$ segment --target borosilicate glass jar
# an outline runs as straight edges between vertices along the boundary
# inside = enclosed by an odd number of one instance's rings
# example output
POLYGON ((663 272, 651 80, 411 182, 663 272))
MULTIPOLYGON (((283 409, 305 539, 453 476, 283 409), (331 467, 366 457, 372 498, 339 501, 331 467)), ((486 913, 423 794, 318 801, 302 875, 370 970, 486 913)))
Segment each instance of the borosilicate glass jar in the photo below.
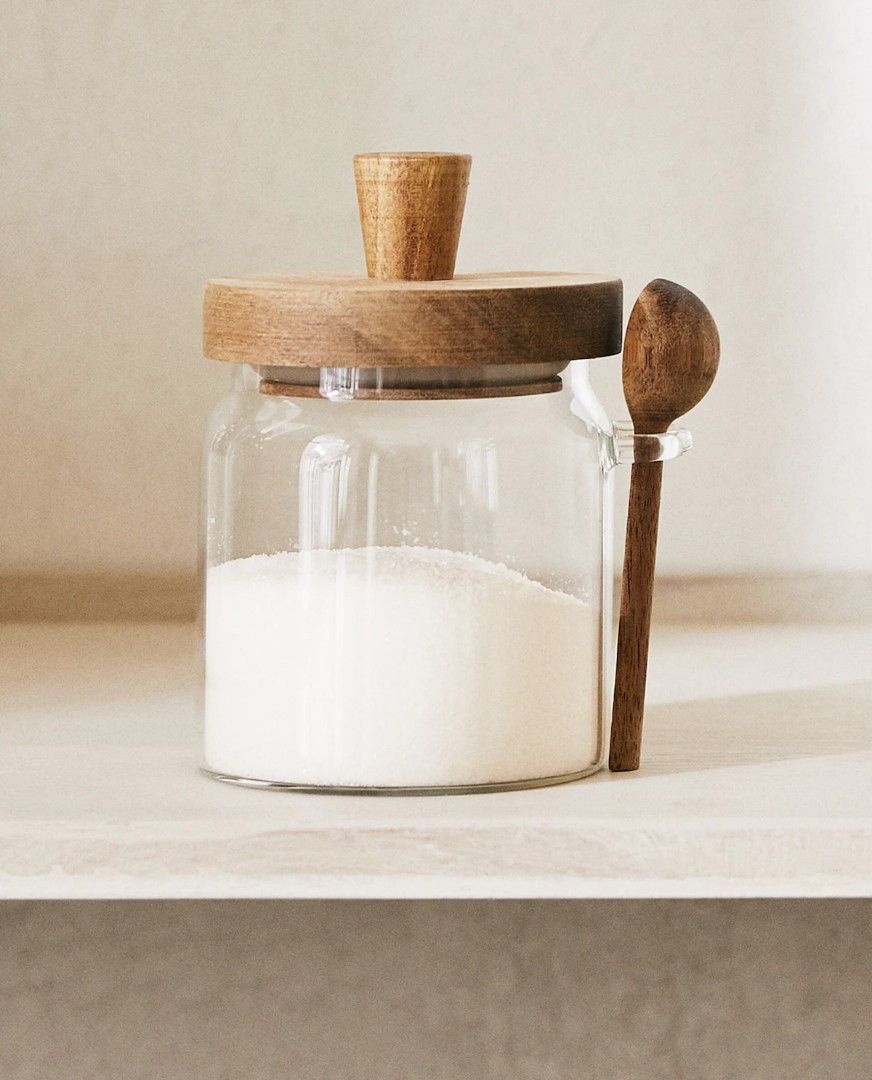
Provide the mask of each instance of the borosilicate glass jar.
POLYGON ((653 461, 679 455, 690 445, 686 432, 644 437, 613 428, 591 388, 585 361, 561 379, 555 371, 494 365, 479 369, 277 368, 237 365, 230 390, 214 412, 207 435, 204 484, 205 765, 222 780, 306 790, 394 793, 439 793, 531 787, 577 779, 597 770, 603 762, 610 689, 612 606, 611 469, 636 454, 653 461))

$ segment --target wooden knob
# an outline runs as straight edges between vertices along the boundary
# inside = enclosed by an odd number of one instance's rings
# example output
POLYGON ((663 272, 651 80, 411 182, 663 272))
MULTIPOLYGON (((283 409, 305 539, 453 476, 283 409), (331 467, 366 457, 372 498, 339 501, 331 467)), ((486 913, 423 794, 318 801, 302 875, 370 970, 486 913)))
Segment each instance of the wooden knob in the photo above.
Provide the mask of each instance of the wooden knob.
POLYGON ((471 163, 469 155, 430 153, 375 153, 354 156, 354 166, 368 277, 383 280, 447 280, 453 276, 471 163))

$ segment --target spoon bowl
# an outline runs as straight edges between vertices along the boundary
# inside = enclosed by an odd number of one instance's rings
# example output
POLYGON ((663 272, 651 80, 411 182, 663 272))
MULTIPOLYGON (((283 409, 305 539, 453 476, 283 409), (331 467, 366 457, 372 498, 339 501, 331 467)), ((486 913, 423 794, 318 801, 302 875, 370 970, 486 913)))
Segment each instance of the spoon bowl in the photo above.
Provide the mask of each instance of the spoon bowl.
POLYGON ((720 347, 717 327, 705 304, 692 292, 680 285, 664 279, 656 279, 648 284, 638 298, 631 312, 625 336, 622 373, 624 394, 636 432, 643 434, 663 433, 677 419, 701 401, 711 386, 718 368, 720 347))

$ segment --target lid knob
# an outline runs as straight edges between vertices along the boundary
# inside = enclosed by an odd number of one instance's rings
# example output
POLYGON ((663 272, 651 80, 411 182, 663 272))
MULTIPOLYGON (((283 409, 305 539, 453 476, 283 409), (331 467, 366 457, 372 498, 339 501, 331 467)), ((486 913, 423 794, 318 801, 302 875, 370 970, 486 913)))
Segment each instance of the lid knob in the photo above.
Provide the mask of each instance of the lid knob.
POLYGON ((453 275, 472 158, 468 155, 431 153, 373 153, 354 156, 354 167, 368 276, 379 280, 448 280, 453 275))

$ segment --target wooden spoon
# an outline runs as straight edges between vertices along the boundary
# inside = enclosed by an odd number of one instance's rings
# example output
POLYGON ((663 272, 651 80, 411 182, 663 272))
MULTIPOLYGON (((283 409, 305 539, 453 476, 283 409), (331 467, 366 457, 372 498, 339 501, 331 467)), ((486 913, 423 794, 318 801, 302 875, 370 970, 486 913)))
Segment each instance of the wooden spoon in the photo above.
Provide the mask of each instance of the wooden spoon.
MULTIPOLYGON (((659 278, 648 284, 637 300, 630 315, 623 348, 623 390, 636 434, 660 434, 704 397, 715 378, 719 359, 719 335, 713 318, 701 300, 684 287, 659 278)), ((623 574, 609 762, 611 771, 631 771, 639 768, 663 461, 635 462, 632 467, 623 574)))

